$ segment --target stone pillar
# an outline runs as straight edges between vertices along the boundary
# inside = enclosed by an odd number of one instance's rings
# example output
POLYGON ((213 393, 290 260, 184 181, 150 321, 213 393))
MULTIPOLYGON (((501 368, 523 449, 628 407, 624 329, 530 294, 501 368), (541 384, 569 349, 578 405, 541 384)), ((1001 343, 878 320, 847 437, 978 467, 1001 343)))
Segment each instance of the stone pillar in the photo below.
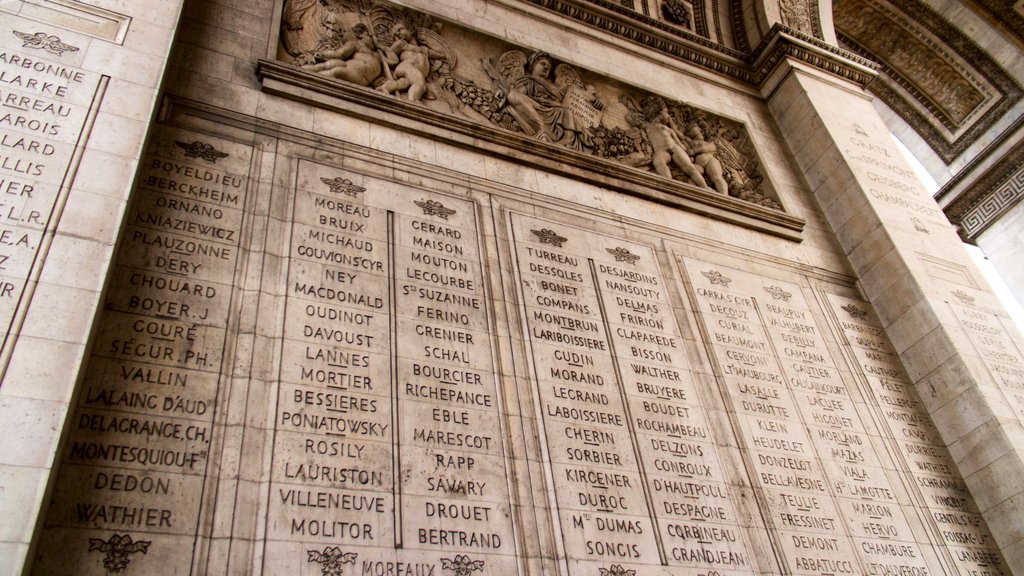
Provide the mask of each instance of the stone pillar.
MULTIPOLYGON (((865 297, 871 301, 976 501, 1013 573, 1024 573, 1024 431, 1020 422, 1024 411, 1024 359, 1021 340, 946 219, 905 162, 863 88, 836 75, 795 60, 786 48, 761 87, 778 125, 855 274, 865 297)), ((836 57, 836 51, 823 48, 817 64, 836 57)), ((780 35, 778 46, 796 44, 780 35)))
POLYGON ((31 546, 40 514, 49 498, 51 472, 61 448, 62 430, 77 423, 66 422, 111 261, 136 167, 142 152, 184 0, 129 2, 94 0, 88 2, 38 2, 15 0, 0 3, 0 88, 5 106, 0 120, 0 306, 0 439, 0 575, 22 574, 33 552, 31 546))

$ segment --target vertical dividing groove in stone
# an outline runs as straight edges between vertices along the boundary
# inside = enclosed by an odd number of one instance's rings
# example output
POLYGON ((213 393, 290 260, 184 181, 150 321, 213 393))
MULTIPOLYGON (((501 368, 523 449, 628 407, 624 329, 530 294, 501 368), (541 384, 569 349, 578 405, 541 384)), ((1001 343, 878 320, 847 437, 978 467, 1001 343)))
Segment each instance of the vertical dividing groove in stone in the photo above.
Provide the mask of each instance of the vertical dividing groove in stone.
POLYGON ((395 236, 394 211, 388 209, 386 218, 387 256, 389 270, 388 287, 389 306, 390 374, 390 386, 392 398, 391 418, 392 424, 393 478, 394 489, 393 491, 394 541, 396 549, 403 547, 401 454, 400 435, 399 385, 398 318, 396 279, 397 275, 395 252, 395 236))
POLYGON ((23 325, 51 246, 59 224, 89 139, 93 129, 111 77, 103 74, 99 80, 69 162, 52 209, 42 232, 39 246, 32 260, 26 280, 24 290, 15 308, 14 317, 0 344, 0 386, 4 381, 14 348, 23 325))
MULTIPOLYGON (((592 280, 599 306, 603 325, 610 351, 611 361, 613 366, 616 386, 623 404, 623 408, 630 433, 631 441, 636 459, 645 501, 654 527, 658 528, 657 515, 649 485, 645 463, 641 453, 636 429, 629 402, 625 392, 624 382, 610 325, 604 299, 593 258, 588 258, 588 262, 592 280)), ((653 532, 658 551, 661 564, 666 567, 668 563, 661 531, 656 528, 653 532)))

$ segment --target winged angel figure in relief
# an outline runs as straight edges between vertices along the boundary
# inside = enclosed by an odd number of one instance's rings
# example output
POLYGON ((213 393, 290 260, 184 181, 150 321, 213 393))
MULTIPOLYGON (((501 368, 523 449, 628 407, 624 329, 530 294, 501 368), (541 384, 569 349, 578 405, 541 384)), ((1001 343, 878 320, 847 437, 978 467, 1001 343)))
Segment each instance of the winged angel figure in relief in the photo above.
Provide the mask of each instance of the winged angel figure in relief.
POLYGON ((494 82, 498 109, 505 108, 515 119, 524 133, 542 140, 558 143, 577 150, 585 150, 593 147, 590 129, 600 123, 603 102, 597 98, 593 85, 584 85, 575 69, 567 64, 553 65, 552 58, 546 52, 534 52, 528 57, 520 50, 507 50, 497 61, 483 60, 483 67, 494 82))

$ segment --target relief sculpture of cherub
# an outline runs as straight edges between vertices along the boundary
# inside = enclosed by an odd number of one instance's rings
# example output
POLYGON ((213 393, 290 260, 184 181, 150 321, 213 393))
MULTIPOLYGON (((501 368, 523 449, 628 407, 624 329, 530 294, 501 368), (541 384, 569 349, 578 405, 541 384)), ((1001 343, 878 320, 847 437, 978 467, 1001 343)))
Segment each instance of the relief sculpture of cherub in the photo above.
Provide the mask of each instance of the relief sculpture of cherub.
POLYGON ((706 180, 710 180, 716 191, 724 195, 728 195, 729 187, 725 178, 722 164, 716 156, 718 148, 715 144, 705 140, 702 130, 698 125, 693 124, 686 130, 686 141, 694 156, 693 161, 701 170, 706 180))
POLYGON ((446 54, 419 43, 416 37, 405 23, 400 20, 393 26, 392 35, 394 42, 384 52, 385 62, 391 77, 378 89, 385 94, 396 94, 402 91, 407 91, 408 99, 413 102, 419 101, 427 91, 427 76, 430 71, 431 58, 441 60, 446 59, 446 54), (393 66, 393 72, 389 71, 393 66))
POLYGON ((305 70, 316 72, 363 86, 370 86, 381 74, 381 59, 369 30, 363 23, 357 23, 347 31, 341 30, 340 19, 333 13, 326 16, 326 24, 335 34, 323 40, 316 50, 306 55, 301 66, 305 70))
POLYGON ((659 176, 778 210, 781 206, 764 192, 764 177, 753 144, 739 121, 712 114, 683 102, 622 88, 612 82, 597 83, 604 94, 619 96, 607 109, 594 86, 583 81, 589 74, 544 52, 508 46, 455 72, 457 54, 477 54, 487 46, 474 44, 464 30, 442 30, 442 24, 429 15, 374 0, 284 0, 281 34, 281 59, 308 71, 362 86, 444 113, 454 113, 477 123, 566 148, 604 161, 656 172, 659 176))
POLYGON ((584 150, 592 147, 590 127, 596 123, 593 117, 597 117, 604 104, 596 97, 594 89, 583 85, 574 69, 566 64, 555 67, 555 79, 551 79, 553 64, 552 58, 546 52, 535 52, 527 57, 519 50, 508 50, 496 62, 486 60, 482 63, 494 82, 499 106, 507 109, 516 120, 524 133, 542 140, 561 144, 576 150, 584 150), (591 107, 591 119, 572 109, 568 104, 569 96, 582 100, 582 105, 591 107), (571 90, 577 90, 576 94, 570 95, 571 90))
POLYGON ((643 105, 644 130, 653 152, 651 161, 656 172, 666 178, 672 178, 671 170, 669 166, 669 160, 697 186, 708 188, 707 183, 692 160, 686 141, 677 129, 666 104, 661 98, 652 96, 646 99, 643 105))

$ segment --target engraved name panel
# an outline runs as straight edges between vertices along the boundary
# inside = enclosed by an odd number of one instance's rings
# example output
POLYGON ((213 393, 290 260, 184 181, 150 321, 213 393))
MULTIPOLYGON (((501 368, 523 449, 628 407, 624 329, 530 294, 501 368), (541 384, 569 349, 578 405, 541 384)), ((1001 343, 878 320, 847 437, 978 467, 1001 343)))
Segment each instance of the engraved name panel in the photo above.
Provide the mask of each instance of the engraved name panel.
POLYGON ((720 574, 741 573, 751 568, 745 529, 735 510, 733 488, 725 477, 703 406, 692 380, 667 291, 654 251, 647 246, 583 230, 514 214, 512 220, 515 257, 535 387, 535 400, 552 489, 551 496, 561 540, 558 544, 572 574, 591 574, 621 568, 676 570, 717 570, 720 574))
POLYGON ((98 74, 76 68, 82 58, 78 47, 62 42, 49 29, 45 35, 50 50, 31 40, 40 30, 40 23, 6 15, 5 25, 0 32, 0 320, 5 336, 0 352, 8 354, 19 329, 20 318, 29 303, 23 297, 42 266, 41 252, 48 232, 52 233, 57 226, 63 206, 67 199, 76 145, 81 145, 91 106, 98 106, 104 83, 98 74))
POLYGON ((379 574, 410 570, 426 574, 464 563, 503 573, 515 572, 516 550, 509 496, 505 437, 492 354, 491 331, 474 204, 300 160, 294 191, 284 331, 268 511, 266 574, 320 574, 349 565, 354 573, 379 574))
POLYGON ((930 564, 912 532, 897 491, 888 478, 894 467, 884 452, 878 453, 879 436, 863 417, 864 401, 843 382, 807 300, 799 286, 692 259, 683 259, 706 338, 736 415, 748 459, 768 512, 768 521, 787 573, 928 573, 930 564))
MULTIPOLYGON (((867 303, 828 293, 828 299, 840 329, 856 361, 881 412, 882 422, 896 446, 909 476, 911 489, 918 507, 925 513, 933 540, 943 544, 948 554, 942 557, 972 574, 1002 575, 1009 572, 987 527, 930 418, 917 396, 917 392, 906 377, 888 338, 867 303)), ((982 321, 974 310, 960 310, 961 321, 982 321)), ((986 330, 980 330, 979 339, 996 336, 986 330)), ((983 323, 978 325, 995 328, 992 324, 983 323)))
POLYGON ((96 341, 69 425, 71 429, 49 512, 37 564, 38 573, 107 574, 129 563, 141 573, 189 574, 210 449, 241 228, 251 150, 245 146, 179 130, 163 129, 157 131, 140 163, 142 171, 128 215, 96 341))

